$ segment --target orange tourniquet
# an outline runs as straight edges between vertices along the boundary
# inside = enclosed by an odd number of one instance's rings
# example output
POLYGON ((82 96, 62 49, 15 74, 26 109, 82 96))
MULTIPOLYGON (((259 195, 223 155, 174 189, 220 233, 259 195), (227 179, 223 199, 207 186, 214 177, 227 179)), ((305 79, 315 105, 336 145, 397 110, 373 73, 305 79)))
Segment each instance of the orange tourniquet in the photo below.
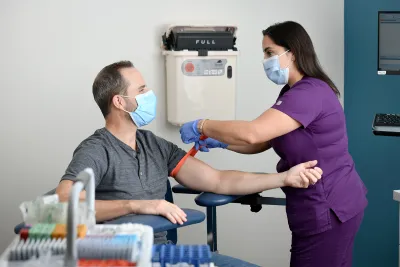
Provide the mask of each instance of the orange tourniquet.
MULTIPOLYGON (((190 156, 194 157, 196 154, 198 150, 197 150, 194 145, 193 148, 181 159, 177 165, 172 171, 170 175, 171 177, 175 177, 177 173, 178 173, 180 169, 183 165, 187 158, 190 156)), ((201 137, 200 135, 200 140, 204 140, 208 137, 203 135, 201 137)))

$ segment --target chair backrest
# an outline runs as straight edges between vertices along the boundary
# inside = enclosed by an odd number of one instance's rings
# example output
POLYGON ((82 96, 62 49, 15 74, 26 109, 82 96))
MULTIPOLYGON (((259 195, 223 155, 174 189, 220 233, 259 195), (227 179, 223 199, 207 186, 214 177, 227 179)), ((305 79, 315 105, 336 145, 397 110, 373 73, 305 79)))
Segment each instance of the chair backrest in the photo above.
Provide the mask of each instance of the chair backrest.
MULTIPOLYGON (((173 195, 170 182, 168 178, 167 180, 167 190, 165 196, 165 200, 171 203, 174 203, 173 199, 173 195)), ((175 244, 177 244, 177 230, 176 228, 167 231, 167 239, 175 244)))

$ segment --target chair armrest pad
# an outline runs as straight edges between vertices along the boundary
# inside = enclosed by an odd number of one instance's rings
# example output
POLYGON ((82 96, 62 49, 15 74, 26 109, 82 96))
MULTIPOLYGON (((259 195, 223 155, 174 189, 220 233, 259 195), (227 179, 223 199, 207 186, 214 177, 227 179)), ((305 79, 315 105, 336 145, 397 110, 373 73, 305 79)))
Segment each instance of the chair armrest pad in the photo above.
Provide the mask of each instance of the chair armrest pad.
POLYGON ((199 223, 205 220, 205 214, 200 211, 192 209, 181 209, 186 213, 187 217, 187 221, 182 225, 174 224, 166 218, 162 216, 154 215, 130 215, 124 216, 114 220, 105 222, 105 224, 112 224, 133 223, 137 223, 147 225, 153 228, 154 233, 166 231, 190 225, 199 223))
POLYGON ((228 195, 223 195, 206 192, 203 192, 195 198, 195 200, 196 204, 200 206, 209 207, 225 205, 231 203, 237 199, 241 197, 242 196, 228 195))
POLYGON ((192 194, 199 194, 202 192, 195 190, 193 190, 182 185, 178 184, 179 185, 176 185, 172 187, 172 191, 175 193, 192 194))

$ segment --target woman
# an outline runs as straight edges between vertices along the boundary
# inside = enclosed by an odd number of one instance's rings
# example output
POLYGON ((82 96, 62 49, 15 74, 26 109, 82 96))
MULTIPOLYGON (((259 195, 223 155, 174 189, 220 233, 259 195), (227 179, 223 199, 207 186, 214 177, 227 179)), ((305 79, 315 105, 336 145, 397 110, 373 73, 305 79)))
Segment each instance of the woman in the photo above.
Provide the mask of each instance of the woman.
POLYGON ((350 267, 352 263, 352 252, 354 240, 361 223, 367 203, 366 195, 367 191, 356 170, 351 156, 348 150, 348 142, 344 111, 338 99, 340 94, 334 83, 324 72, 319 64, 311 39, 303 27, 295 22, 289 21, 273 25, 263 31, 262 47, 264 54, 264 67, 267 77, 276 84, 284 85, 275 104, 253 121, 220 121, 201 119, 184 124, 180 130, 182 141, 186 143, 195 142, 197 146, 204 146, 200 149, 207 152, 209 148, 222 147, 239 153, 248 154, 259 153, 272 147, 281 159, 277 165, 277 171, 282 172, 301 162, 317 159, 319 167, 325 171, 320 182, 305 189, 283 187, 287 202, 286 209, 289 225, 292 232, 291 261, 290 267, 308 266, 313 267, 350 267), (200 135, 204 135, 209 138, 201 142, 200 135))

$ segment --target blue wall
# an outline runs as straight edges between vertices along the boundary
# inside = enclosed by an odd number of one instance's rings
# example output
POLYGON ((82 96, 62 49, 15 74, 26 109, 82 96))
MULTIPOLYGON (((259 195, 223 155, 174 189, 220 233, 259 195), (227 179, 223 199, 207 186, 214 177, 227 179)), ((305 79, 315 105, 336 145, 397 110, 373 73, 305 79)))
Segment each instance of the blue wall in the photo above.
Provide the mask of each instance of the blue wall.
POLYGON ((354 255, 354 267, 393 267, 398 266, 399 236, 399 209, 392 197, 392 191, 400 188, 400 137, 386 137, 374 136, 371 131, 372 120, 375 113, 400 113, 400 76, 377 76, 377 24, 379 10, 400 10, 400 0, 345 0, 345 78, 344 99, 348 130, 350 151, 355 161, 357 168, 369 191, 368 195, 369 203, 362 226, 356 240, 354 255))

